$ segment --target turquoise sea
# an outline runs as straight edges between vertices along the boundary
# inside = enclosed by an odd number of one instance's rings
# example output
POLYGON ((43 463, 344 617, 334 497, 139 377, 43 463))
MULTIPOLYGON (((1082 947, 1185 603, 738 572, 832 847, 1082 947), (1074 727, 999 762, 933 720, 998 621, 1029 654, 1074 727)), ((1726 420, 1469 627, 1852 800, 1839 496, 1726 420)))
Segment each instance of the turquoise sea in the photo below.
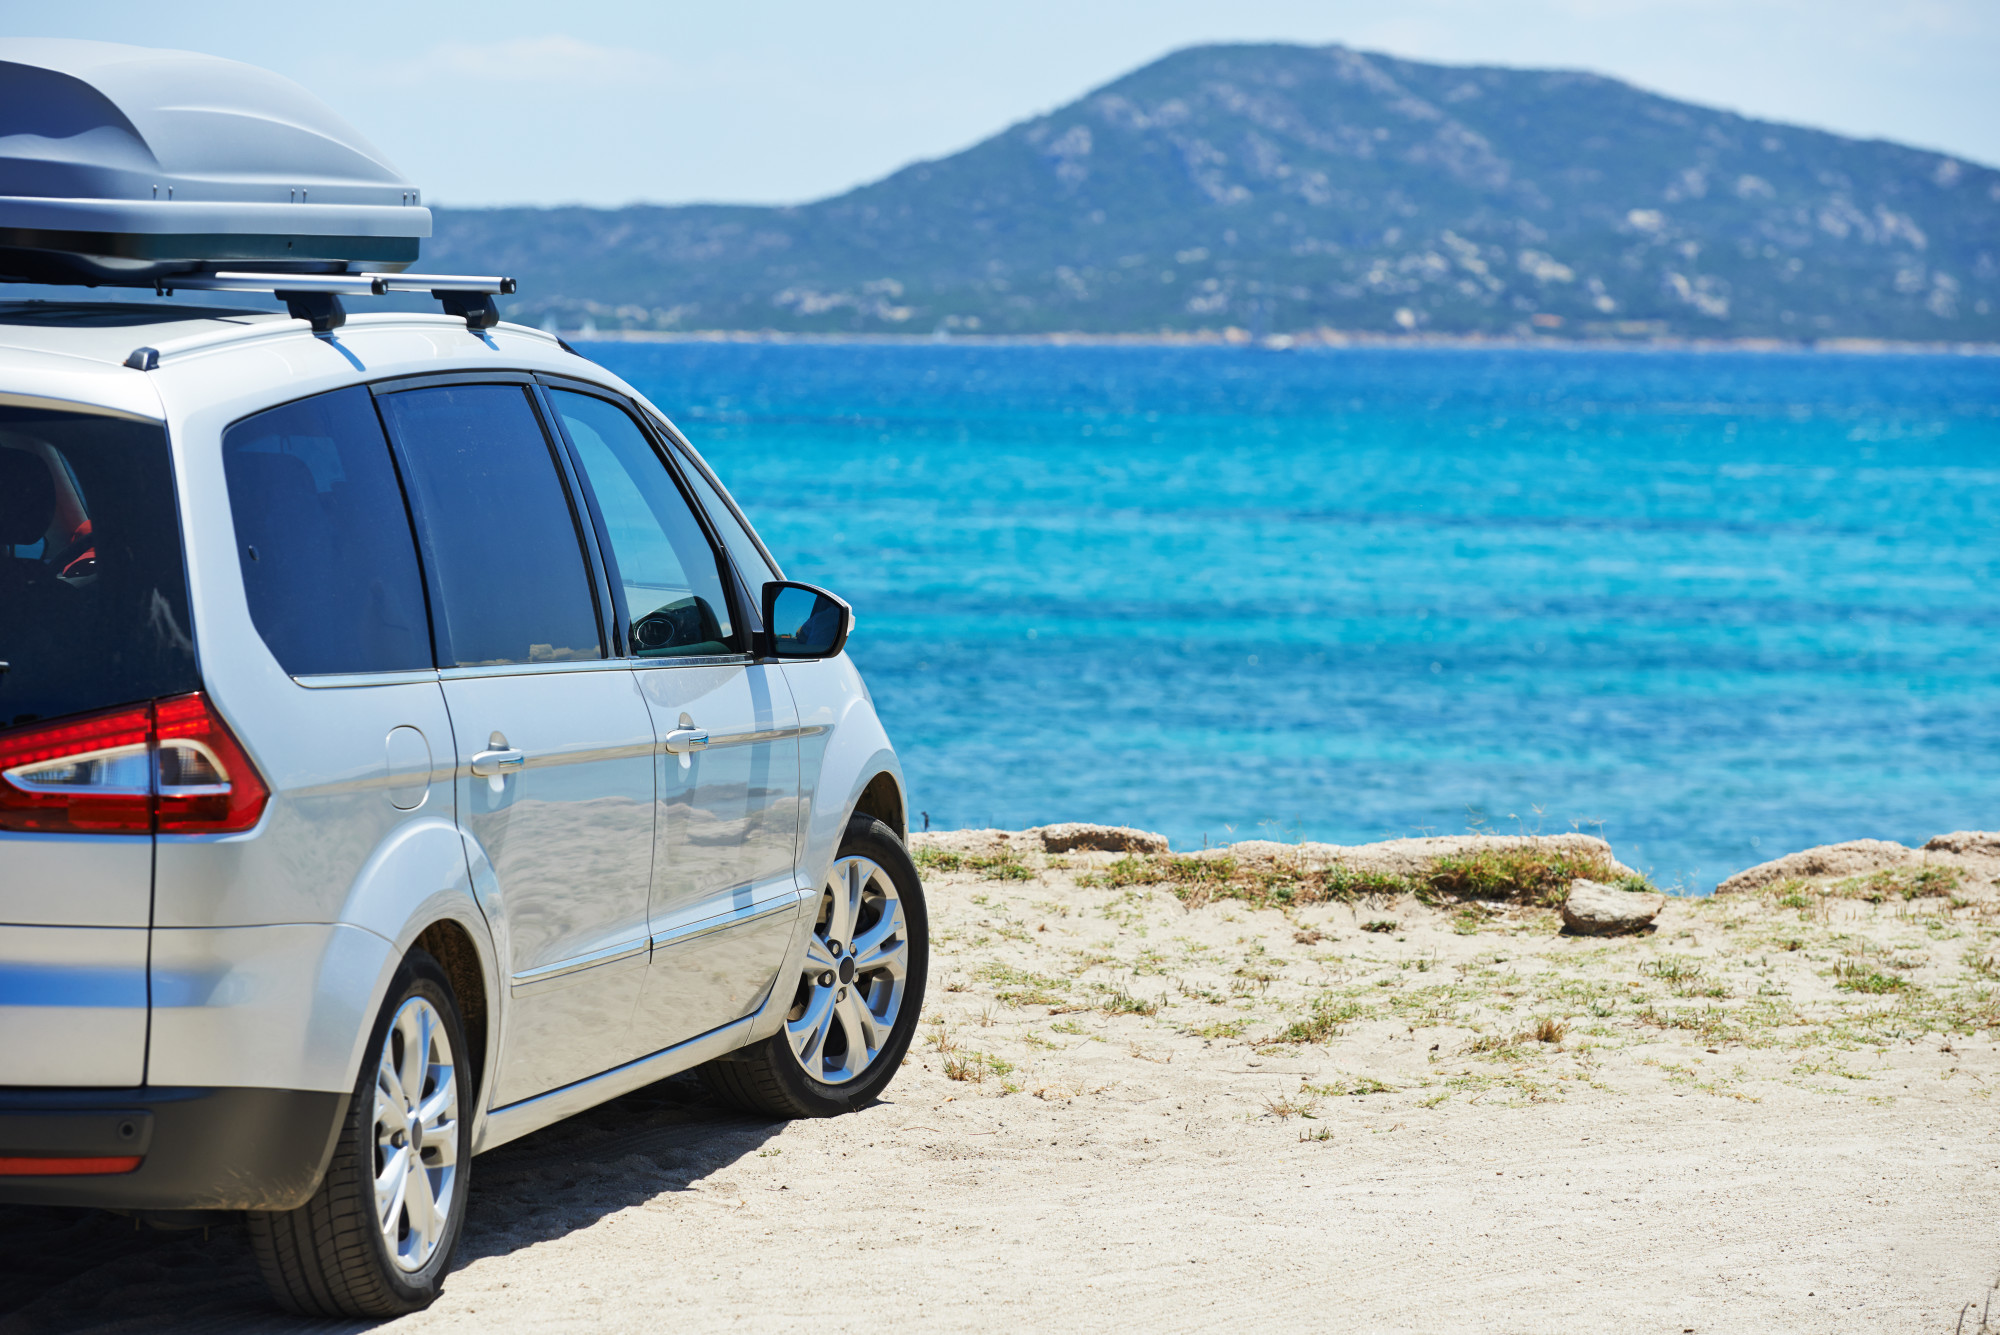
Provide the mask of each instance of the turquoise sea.
POLYGON ((1588 829, 1664 883, 1703 893, 1734 869, 1812 844, 1869 836, 1917 842, 1942 831, 2000 825, 2000 358, 1508 349, 1353 350, 838 344, 591 344, 583 348, 671 413, 713 463, 793 577, 830 586, 858 608, 853 648, 932 828, 1088 820, 1155 828, 1183 847, 1255 837, 1353 842, 1416 833, 1588 829))

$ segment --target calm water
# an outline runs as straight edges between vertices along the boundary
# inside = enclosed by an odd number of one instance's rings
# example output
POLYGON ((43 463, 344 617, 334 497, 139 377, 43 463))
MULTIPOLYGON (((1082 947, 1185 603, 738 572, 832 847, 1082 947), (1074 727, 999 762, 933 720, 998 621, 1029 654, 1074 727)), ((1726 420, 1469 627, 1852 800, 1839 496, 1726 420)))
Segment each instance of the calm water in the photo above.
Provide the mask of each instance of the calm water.
POLYGON ((1421 832, 1590 829, 1661 881, 1705 890, 1734 869, 1811 844, 1867 836, 1917 841, 1950 829, 2000 826, 2000 360, 1975 358, 1501 351, 1266 352, 1164 349, 592 344, 588 351, 672 413, 721 472, 792 576, 833 587, 858 607, 853 647, 933 828, 1090 820, 1156 828, 1184 847, 1256 836, 1350 842, 1421 832))

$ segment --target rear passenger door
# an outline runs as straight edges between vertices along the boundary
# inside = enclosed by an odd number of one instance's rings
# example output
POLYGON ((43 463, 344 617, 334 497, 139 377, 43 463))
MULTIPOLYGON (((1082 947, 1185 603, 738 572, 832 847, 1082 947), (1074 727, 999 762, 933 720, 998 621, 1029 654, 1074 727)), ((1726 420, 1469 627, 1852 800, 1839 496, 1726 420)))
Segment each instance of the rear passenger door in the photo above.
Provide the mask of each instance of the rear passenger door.
POLYGON ((748 594, 686 493, 660 441, 646 431, 623 401, 601 391, 551 384, 546 393, 588 483, 622 637, 661 742, 657 765, 658 816, 650 914, 652 962, 635 1025, 642 1044, 660 1048, 734 1021, 753 1010, 769 990, 799 910, 794 868, 799 805, 799 746, 796 711, 783 675, 749 656, 748 594))
POLYGON ((546 428, 533 387, 522 381, 377 388, 377 399, 404 470, 426 567, 437 658, 458 752, 458 819, 470 836, 474 878, 493 896, 510 976, 493 1105, 514 1103, 611 1068, 640 1054, 631 1019, 645 975, 654 830, 654 733, 650 714, 630 667, 609 655, 592 539, 566 456, 546 428))

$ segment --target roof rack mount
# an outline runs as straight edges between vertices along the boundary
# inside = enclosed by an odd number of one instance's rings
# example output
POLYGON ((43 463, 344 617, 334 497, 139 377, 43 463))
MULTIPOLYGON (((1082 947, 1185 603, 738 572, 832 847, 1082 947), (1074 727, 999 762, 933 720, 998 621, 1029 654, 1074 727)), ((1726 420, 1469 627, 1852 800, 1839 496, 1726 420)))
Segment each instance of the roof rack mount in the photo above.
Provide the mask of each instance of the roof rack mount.
POLYGON ((440 301, 446 314, 464 319, 468 328, 476 332, 494 327, 500 320, 494 296, 512 294, 517 288, 512 277, 391 273, 327 274, 287 274, 248 272, 219 272, 161 277, 155 281, 155 289, 164 296, 178 290, 269 292, 285 302, 292 317, 309 321, 315 333, 328 333, 345 323, 341 296, 377 296, 393 293, 427 292, 440 301))

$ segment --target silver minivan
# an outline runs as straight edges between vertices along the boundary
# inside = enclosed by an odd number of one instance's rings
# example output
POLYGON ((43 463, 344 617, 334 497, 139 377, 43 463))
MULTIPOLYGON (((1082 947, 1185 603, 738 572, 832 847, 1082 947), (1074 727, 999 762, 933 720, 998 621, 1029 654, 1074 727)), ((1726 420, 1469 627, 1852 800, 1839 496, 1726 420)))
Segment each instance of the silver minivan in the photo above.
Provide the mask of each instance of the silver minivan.
POLYGON ((0 305, 0 1201, 103 1207, 180 1223, 239 1210, 278 1301, 297 1313, 383 1317, 434 1298, 463 1225, 473 1156, 609 1098, 694 1067, 723 1100, 780 1118, 839 1113, 879 1094, 908 1049, 926 981, 927 934, 898 761, 844 645, 854 618, 832 594, 790 581, 685 437, 644 398, 546 333, 441 314, 358 313, 329 329, 283 315, 158 303, 0 305))

